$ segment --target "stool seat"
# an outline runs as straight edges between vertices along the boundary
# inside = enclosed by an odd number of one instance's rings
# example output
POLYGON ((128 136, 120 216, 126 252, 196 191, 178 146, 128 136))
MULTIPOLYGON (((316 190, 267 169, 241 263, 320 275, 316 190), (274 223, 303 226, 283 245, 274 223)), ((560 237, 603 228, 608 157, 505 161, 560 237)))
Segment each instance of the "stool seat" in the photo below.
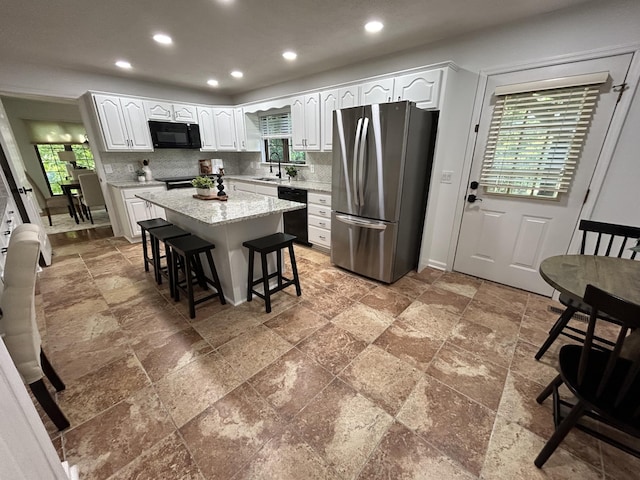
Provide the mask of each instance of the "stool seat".
POLYGON ((265 301, 266 314, 271 312, 271 295, 291 285, 295 285, 297 297, 301 295, 301 290, 293 246, 293 242, 297 237, 283 232, 279 232, 274 234, 243 242, 243 246, 249 248, 247 301, 250 302, 254 294, 265 301), (293 278, 289 279, 283 276, 282 271, 282 261, 281 250, 284 248, 288 248, 292 270, 293 278), (253 279, 254 273, 254 252, 260 253, 261 259, 262 277, 256 280, 253 279), (268 271, 267 259, 267 255, 276 252, 276 272, 270 274, 268 271), (277 278, 277 285, 271 289, 269 286, 269 280, 273 278, 277 278), (258 292, 253 287, 259 284, 263 284, 263 293, 258 292))
POLYGON ((170 266, 171 260, 170 255, 170 251, 167 247, 167 242, 169 239, 191 235, 190 232, 186 231, 179 227, 172 224, 171 225, 154 228, 149 231, 154 261, 154 269, 156 273, 156 281, 158 285, 162 285, 162 276, 166 275, 169 281, 170 291, 171 296, 173 297, 173 283, 171 277, 171 270, 170 266), (160 242, 164 242, 167 264, 165 268, 161 265, 160 242))
POLYGON ((181 288, 185 291, 188 297, 190 318, 195 318, 195 306, 212 298, 219 297, 222 305, 226 302, 211 252, 215 248, 214 244, 194 235, 169 238, 166 243, 171 252, 171 277, 173 284, 172 290, 174 299, 179 302, 181 288), (216 292, 196 300, 193 289, 193 282, 194 278, 204 290, 209 285, 215 288, 216 292), (205 253, 212 278, 206 277, 200 257, 201 253, 205 253), (184 279, 181 283, 179 277, 179 270, 181 266, 184 272, 184 279))
POLYGON ((149 265, 154 265, 154 276, 158 277, 157 276, 157 272, 155 270, 155 262, 153 258, 149 256, 147 245, 147 232, 152 229, 164 226, 169 226, 173 224, 161 218, 154 218, 154 219, 138 221, 137 224, 140 226, 141 230, 143 253, 143 259, 145 271, 148 272, 149 270, 149 265))

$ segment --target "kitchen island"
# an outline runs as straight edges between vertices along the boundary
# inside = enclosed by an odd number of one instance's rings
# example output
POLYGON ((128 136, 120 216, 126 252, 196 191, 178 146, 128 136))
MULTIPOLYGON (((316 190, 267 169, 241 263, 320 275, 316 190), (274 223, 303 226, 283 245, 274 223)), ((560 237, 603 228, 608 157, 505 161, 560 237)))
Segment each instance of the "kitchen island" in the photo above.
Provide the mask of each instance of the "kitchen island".
MULTIPOLYGON (((168 221, 194 234, 215 244, 213 256, 226 300, 235 306, 245 301, 247 296, 248 251, 242 246, 243 242, 283 230, 282 213, 304 208, 304 204, 279 199, 267 196, 237 191, 230 194, 227 201, 197 199, 193 197, 193 188, 150 193, 142 193, 135 196, 165 209, 168 221)), ((255 271, 259 277, 261 269, 256 265, 255 271)))

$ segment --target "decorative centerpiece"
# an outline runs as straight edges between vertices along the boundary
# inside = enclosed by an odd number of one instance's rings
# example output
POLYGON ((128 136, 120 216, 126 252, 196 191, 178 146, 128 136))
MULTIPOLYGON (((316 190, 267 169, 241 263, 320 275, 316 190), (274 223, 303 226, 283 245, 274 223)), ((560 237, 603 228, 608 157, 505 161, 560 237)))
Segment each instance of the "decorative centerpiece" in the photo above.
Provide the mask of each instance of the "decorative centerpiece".
POLYGON ((146 181, 145 171, 141 169, 137 169, 135 173, 137 177, 138 182, 143 183, 147 182, 146 181))
POLYGON ((218 191, 217 196, 221 198, 223 197, 226 199, 227 195, 224 191, 223 178, 224 174, 224 170, 222 167, 218 167, 218 173, 216 174, 217 180, 217 187, 218 191))
POLYGON ((150 160, 146 159, 145 159, 141 162, 143 162, 142 170, 144 173, 146 180, 150 182, 154 179, 153 178, 151 170, 149 166, 150 160))
POLYGON ((198 196, 203 197, 211 197, 211 190, 214 185, 213 181, 210 177, 202 176, 198 176, 192 180, 192 184, 196 189, 198 196))
POLYGON ((290 166, 285 166, 285 171, 289 178, 289 180, 293 179, 297 176, 298 172, 297 168, 294 166, 292 166, 288 165, 290 166))

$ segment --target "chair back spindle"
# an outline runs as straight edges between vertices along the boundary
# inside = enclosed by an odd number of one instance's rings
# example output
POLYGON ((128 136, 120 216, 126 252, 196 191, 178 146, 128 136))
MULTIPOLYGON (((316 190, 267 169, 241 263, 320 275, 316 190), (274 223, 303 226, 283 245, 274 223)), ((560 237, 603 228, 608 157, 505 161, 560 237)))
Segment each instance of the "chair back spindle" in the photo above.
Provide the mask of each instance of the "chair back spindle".
POLYGON ((637 252, 630 250, 629 240, 635 240, 640 239, 640 227, 612 224, 588 220, 580 220, 579 229, 583 232, 581 242, 580 253, 589 255, 612 256, 612 252, 619 258, 626 258, 635 259, 637 252), (593 245, 594 241, 595 236, 595 245, 593 245))

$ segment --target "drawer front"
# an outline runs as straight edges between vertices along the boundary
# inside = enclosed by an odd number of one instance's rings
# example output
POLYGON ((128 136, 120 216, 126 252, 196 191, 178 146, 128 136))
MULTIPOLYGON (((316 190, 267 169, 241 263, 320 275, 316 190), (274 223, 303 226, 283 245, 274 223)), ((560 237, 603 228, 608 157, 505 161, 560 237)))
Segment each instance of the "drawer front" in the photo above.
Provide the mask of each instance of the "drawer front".
POLYGON ((269 196, 273 197, 278 198, 278 191, 277 187, 273 186, 263 185, 256 185, 255 188, 255 193, 269 196))
POLYGON ((329 230, 331 229, 331 220, 327 218, 315 216, 313 215, 308 215, 308 225, 313 226, 324 229, 329 230))
POLYGON ((328 207, 318 205, 309 203, 308 206, 308 211, 309 215, 313 215, 329 219, 331 218, 331 210, 330 206, 328 207))
POLYGON ((162 186, 151 186, 144 188, 128 188, 122 189, 123 193, 123 197, 126 199, 135 198, 136 194, 147 193, 153 193, 167 190, 162 186))
POLYGON ((324 206, 331 207, 331 195, 327 194, 322 194, 310 192, 308 194, 308 203, 324 206))
POLYGON ((329 248, 330 244, 331 236, 330 231, 320 228, 312 226, 308 226, 308 237, 310 243, 315 244, 329 248))

